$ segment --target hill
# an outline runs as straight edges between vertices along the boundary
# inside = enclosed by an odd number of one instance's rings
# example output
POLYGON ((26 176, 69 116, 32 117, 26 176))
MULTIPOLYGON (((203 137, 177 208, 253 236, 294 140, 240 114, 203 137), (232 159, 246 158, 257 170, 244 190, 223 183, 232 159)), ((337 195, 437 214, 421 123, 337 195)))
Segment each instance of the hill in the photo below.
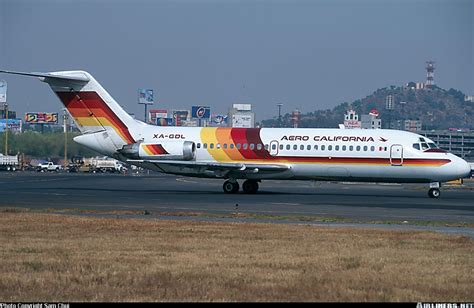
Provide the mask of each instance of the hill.
MULTIPOLYGON (((351 108, 356 111, 359 115, 367 114, 374 108, 379 111, 383 129, 388 127, 388 123, 400 120, 421 120, 423 129, 426 130, 456 128, 465 128, 474 129, 474 102, 464 102, 465 94, 460 91, 453 89, 445 90, 436 86, 431 89, 425 89, 417 90, 407 87, 401 87, 392 86, 384 88, 378 89, 368 96, 350 103, 345 102, 337 106, 332 109, 318 110, 301 115, 299 127, 321 127, 334 128, 344 121, 344 113, 351 108), (386 105, 386 96, 393 95, 394 110, 390 112, 385 109, 386 105)), ((261 127, 279 127, 277 118, 267 120, 262 120, 261 127)), ((291 114, 287 114, 282 117, 282 127, 292 127, 291 114)))

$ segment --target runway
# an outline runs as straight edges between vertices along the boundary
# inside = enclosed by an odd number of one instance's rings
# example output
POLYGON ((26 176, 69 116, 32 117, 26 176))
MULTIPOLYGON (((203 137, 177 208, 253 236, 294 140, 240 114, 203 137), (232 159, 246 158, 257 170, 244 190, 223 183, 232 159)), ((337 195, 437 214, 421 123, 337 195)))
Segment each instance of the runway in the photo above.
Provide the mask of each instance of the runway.
POLYGON ((294 216, 313 216, 342 219, 357 222, 401 222, 410 223, 419 222, 474 223, 474 185, 470 184, 459 187, 443 187, 441 197, 437 199, 427 198, 427 185, 396 185, 341 183, 318 183, 298 181, 265 181, 261 183, 259 192, 253 196, 241 193, 231 195, 222 193, 222 180, 186 178, 155 173, 148 175, 84 174, 21 172, 14 173, 1 172, 0 177, 0 207, 24 207, 36 209, 50 208, 57 209, 121 210, 146 210, 151 212, 228 214, 235 212, 236 208, 242 213, 289 217, 294 216))

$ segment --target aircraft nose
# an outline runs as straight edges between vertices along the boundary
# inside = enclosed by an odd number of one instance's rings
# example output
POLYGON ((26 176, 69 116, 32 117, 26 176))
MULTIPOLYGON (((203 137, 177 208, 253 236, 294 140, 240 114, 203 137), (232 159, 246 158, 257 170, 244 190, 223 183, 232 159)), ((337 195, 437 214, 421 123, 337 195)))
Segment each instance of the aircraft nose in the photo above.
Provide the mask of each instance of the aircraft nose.
POLYGON ((471 173, 471 167, 469 163, 462 159, 460 159, 457 164, 457 170, 460 176, 460 178, 463 178, 470 177, 471 173))

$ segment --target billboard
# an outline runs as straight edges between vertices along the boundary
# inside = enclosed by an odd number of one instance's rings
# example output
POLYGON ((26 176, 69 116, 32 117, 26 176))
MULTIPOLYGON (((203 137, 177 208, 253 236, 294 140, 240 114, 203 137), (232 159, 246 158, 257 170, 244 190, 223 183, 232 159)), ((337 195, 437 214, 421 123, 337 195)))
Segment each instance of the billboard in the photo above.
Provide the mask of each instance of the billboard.
POLYGON ((7 88, 7 84, 5 80, 0 80, 0 104, 2 104, 6 103, 7 88))
POLYGON ((180 126, 183 124, 180 122, 187 120, 189 112, 189 110, 174 110, 173 113, 173 124, 176 126, 180 126))
MULTIPOLYGON (((8 119, 16 119, 16 111, 12 111, 8 110, 8 119)), ((4 109, 0 109, 0 119, 4 119, 6 118, 5 114, 5 110, 4 109)))
POLYGON ((156 123, 157 119, 160 118, 166 118, 168 117, 168 113, 167 110, 161 109, 153 109, 149 111, 149 122, 152 123, 156 123))
POLYGON ((25 123, 32 124, 58 124, 58 113, 40 113, 37 112, 33 113, 26 113, 25 116, 25 123))
POLYGON ((210 122, 210 126, 227 126, 227 122, 228 117, 227 115, 217 114, 212 114, 211 117, 210 122))
POLYGON ((153 94, 153 90, 151 89, 138 89, 138 98, 139 104, 152 105, 154 102, 153 94))
MULTIPOLYGON (((16 132, 20 133, 22 129, 22 120, 18 119, 8 119, 8 128, 9 132, 16 132)), ((4 132, 5 131, 7 119, 0 119, 0 132, 4 132)))
POLYGON ((210 107, 206 106, 192 106, 192 113, 191 111, 192 118, 205 119, 209 119, 210 117, 210 107))
POLYGON ((159 126, 173 126, 173 118, 156 118, 156 125, 159 126))
POLYGON ((232 127, 245 128, 252 128, 253 126, 253 116, 250 114, 236 114, 232 115, 232 127))

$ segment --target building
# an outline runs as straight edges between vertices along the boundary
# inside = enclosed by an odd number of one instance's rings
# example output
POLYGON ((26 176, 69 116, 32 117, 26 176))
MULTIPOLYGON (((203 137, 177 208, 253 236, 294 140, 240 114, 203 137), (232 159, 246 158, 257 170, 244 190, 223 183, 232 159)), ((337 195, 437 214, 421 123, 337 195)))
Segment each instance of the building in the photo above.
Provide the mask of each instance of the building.
POLYGON ((242 104, 233 104, 233 107, 229 109, 228 116, 228 123, 229 127, 250 128, 255 127, 255 114, 251 110, 251 104, 242 104))
POLYGON ((420 120, 404 120, 403 124, 403 130, 414 132, 418 132, 422 130, 422 121, 420 120))
POLYGON ((350 109, 351 110, 348 110, 344 116, 344 128, 347 129, 354 129, 361 128, 361 120, 360 122, 357 114, 354 110, 350 109))
POLYGON ((474 162, 474 132, 468 131, 461 132, 455 131, 422 131, 417 133, 429 138, 436 142, 439 147, 456 155, 471 162, 474 162))
POLYGON ((472 96, 465 96, 465 97, 464 101, 467 102, 474 102, 474 95, 472 96))
POLYGON ((377 110, 376 109, 372 109, 368 115, 362 115, 361 118, 361 128, 364 129, 381 129, 382 127, 381 119, 378 119, 379 114, 377 110))

